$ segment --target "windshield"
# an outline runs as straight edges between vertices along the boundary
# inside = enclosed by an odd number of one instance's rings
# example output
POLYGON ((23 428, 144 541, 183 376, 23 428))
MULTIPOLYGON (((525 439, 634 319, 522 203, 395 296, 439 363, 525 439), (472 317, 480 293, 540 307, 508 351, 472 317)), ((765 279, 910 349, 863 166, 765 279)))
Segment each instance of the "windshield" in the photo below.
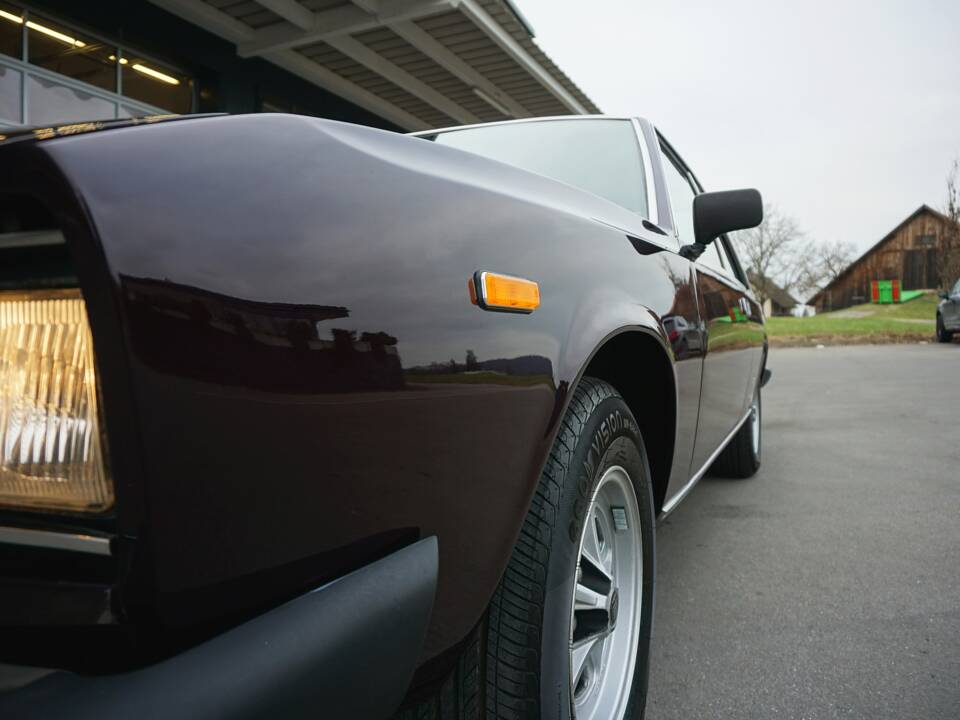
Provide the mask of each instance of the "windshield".
POLYGON ((648 218, 647 191, 640 148, 631 121, 616 119, 592 119, 588 120, 556 120, 484 126, 445 132, 427 138, 439 143, 481 155, 557 180, 607 199, 648 218))

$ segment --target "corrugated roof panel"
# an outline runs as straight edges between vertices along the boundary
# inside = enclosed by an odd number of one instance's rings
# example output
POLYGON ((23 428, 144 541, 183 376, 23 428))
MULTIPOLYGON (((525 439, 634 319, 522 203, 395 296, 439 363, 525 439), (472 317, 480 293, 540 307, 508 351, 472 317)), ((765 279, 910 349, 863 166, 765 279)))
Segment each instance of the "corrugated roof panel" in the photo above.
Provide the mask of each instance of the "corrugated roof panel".
POLYGON ((468 84, 389 29, 383 28, 354 35, 354 39, 358 40, 382 57, 429 87, 460 105, 479 118, 502 118, 506 117, 475 94, 468 84))
MULTIPOLYGON (((464 5, 448 11, 411 20, 420 28, 514 103, 534 115, 571 113, 570 109, 529 70, 526 61, 520 62, 500 46, 494 36, 474 23, 464 5)), ((475 81, 468 73, 465 80, 385 25, 352 35, 353 39, 473 116, 483 121, 504 119, 504 115, 475 92, 472 86, 475 81)), ((454 120, 417 96, 322 41, 292 49, 341 77, 428 124, 452 125, 454 120)), ((559 86, 589 112, 600 111, 539 47, 504 0, 476 0, 477 4, 553 81, 554 90, 559 86)), ((197 0, 257 30, 269 26, 286 27, 294 38, 300 31, 290 23, 255 0, 197 0)), ((350 0, 299 0, 300 6, 314 13, 349 7, 362 16, 350 0)), ((316 32, 303 35, 318 37, 316 32)))
POLYGON ((223 12, 255 29, 275 24, 280 22, 284 22, 283 18, 268 10, 258 3, 251 0, 205 0, 207 4, 223 12))
POLYGON ((435 127, 456 124, 456 121, 380 75, 321 41, 297 51, 315 61, 320 57, 323 66, 346 80, 392 104, 428 124, 435 127))
POLYGON ((502 0, 478 0, 479 3, 530 55, 542 67, 590 113, 600 113, 599 109, 580 89, 543 51, 529 34, 513 12, 502 0))
POLYGON ((389 28, 381 27, 352 35, 357 40, 379 53, 383 49, 398 45, 399 44, 408 44, 389 28))
MULTIPOLYGON (((525 70, 467 18, 458 12, 418 20, 417 24, 448 49, 531 112, 535 112, 532 107, 528 108, 520 97, 515 96, 513 89, 517 87, 534 89, 535 92, 552 97, 548 91, 525 70)), ((561 103, 556 102, 558 114, 570 113, 561 103)))

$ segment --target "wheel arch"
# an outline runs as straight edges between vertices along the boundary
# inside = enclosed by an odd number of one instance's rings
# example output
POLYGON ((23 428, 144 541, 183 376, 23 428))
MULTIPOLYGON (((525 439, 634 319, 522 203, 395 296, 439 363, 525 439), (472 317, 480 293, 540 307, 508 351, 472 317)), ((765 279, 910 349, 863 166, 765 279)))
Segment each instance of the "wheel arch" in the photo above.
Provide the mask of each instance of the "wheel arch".
POLYGON ((609 383, 620 393, 639 425, 650 465, 655 511, 659 513, 663 505, 671 473, 676 436, 677 397, 675 373, 670 355, 661 337, 647 328, 630 327, 621 329, 605 337, 588 359, 578 377, 577 382, 584 377, 593 377, 609 383))

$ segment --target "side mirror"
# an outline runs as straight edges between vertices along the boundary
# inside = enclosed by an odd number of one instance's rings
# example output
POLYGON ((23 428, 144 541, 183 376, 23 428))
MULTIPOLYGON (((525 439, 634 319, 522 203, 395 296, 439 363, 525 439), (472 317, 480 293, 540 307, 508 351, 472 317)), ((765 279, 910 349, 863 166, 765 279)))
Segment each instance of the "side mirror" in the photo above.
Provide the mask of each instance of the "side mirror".
POLYGON ((693 218, 695 242, 680 248, 680 254, 691 260, 697 259, 711 242, 724 233, 758 226, 763 221, 763 205, 760 193, 754 189, 737 190, 703 193, 695 197, 693 203, 693 218))
POLYGON ((938 293, 938 297, 941 299, 946 300, 950 298, 949 293, 945 290, 939 290, 938 293))
POLYGON ((693 203, 693 216, 696 244, 707 245, 723 234, 732 231, 757 227, 763 221, 763 208, 761 194, 756 189, 744 189, 727 191, 703 193, 695 197, 693 203))

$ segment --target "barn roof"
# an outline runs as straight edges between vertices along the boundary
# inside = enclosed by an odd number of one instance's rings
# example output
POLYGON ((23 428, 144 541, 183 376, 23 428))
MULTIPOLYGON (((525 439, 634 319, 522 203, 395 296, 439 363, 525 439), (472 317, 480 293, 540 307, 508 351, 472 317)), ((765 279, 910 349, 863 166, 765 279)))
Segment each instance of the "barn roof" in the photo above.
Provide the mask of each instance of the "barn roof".
POLYGON ((882 238, 851 263, 829 283, 820 290, 807 302, 811 305, 815 304, 822 294, 830 290, 837 284, 849 275, 858 264, 889 240, 906 225, 924 213, 928 213, 939 219, 950 222, 948 217, 924 203, 916 210, 898 224, 882 238))

